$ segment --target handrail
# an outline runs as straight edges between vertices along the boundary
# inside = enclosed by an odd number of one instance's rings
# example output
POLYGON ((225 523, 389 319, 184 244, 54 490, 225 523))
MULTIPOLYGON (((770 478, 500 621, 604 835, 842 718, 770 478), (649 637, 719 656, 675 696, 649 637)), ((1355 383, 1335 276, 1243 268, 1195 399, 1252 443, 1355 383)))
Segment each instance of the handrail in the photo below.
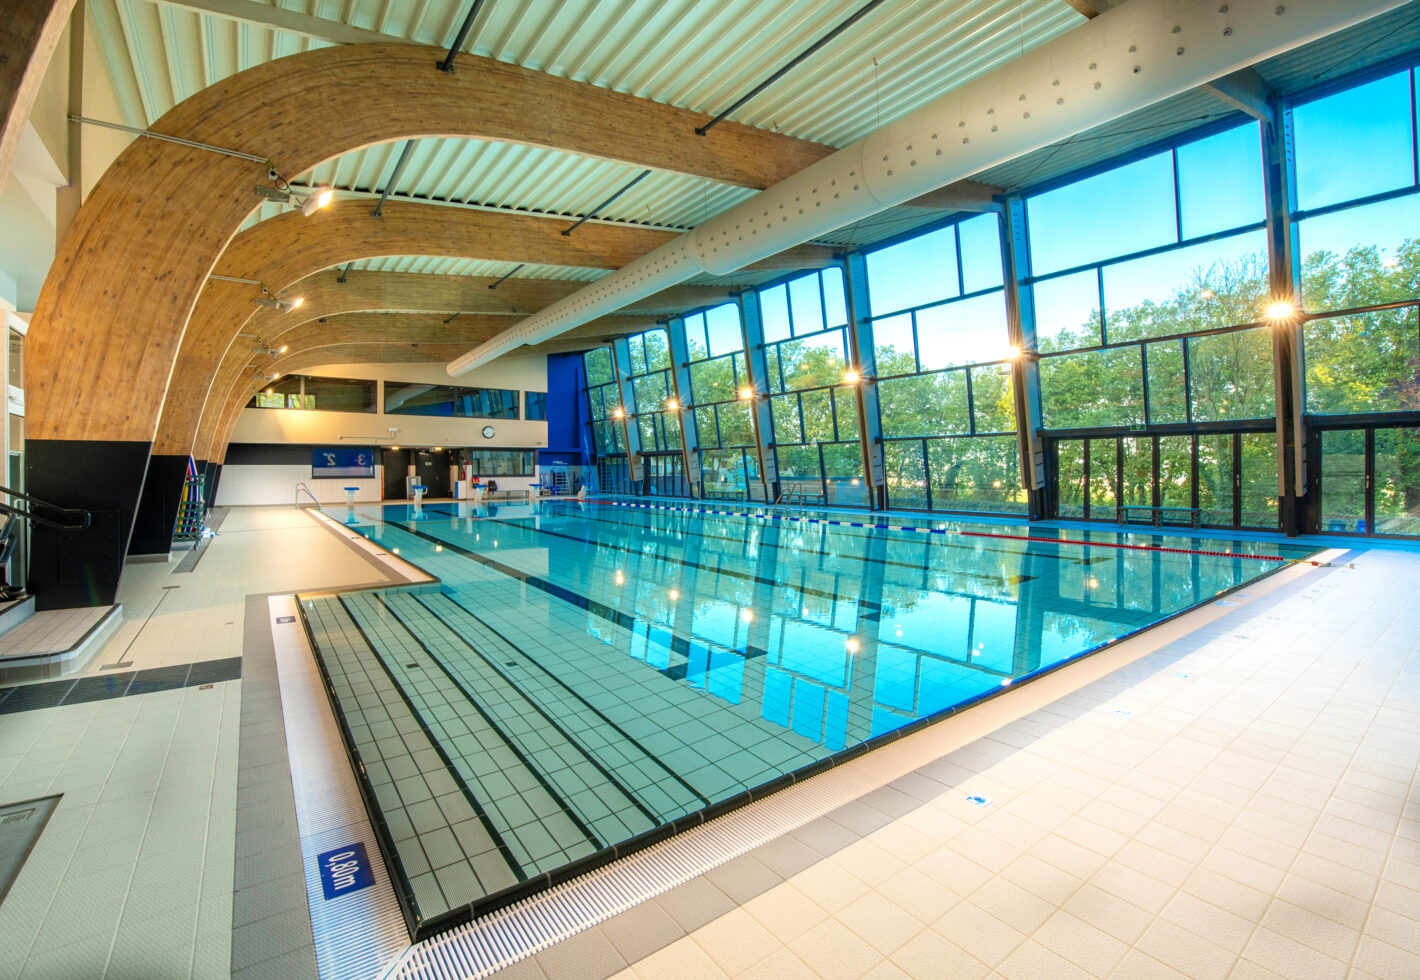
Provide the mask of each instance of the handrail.
POLYGON ((310 498, 315 505, 317 510, 323 510, 320 502, 309 488, 304 481, 296 482, 295 493, 295 500, 294 504, 298 509, 300 506, 299 498, 300 494, 303 490, 310 498))
POLYGON ((24 518, 39 524, 59 530, 82 530, 91 526, 92 516, 89 511, 79 508, 64 508, 41 499, 0 485, 0 494, 5 494, 11 498, 23 500, 41 508, 46 508, 60 515, 79 515, 82 522, 75 524, 65 523, 37 515, 29 508, 17 508, 9 504, 0 503, 0 513, 10 514, 24 518))

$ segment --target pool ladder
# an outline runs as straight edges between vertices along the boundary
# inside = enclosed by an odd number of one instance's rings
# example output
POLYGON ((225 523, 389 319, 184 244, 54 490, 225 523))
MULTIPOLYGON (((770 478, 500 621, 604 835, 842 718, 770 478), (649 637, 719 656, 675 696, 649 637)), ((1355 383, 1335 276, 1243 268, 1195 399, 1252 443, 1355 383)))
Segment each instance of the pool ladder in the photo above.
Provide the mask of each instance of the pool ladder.
POLYGON ((303 491, 309 497, 317 510, 322 510, 320 502, 314 495, 305 482, 297 482, 295 488, 295 507, 301 508, 301 501, 300 496, 303 491))
POLYGON ((792 489, 788 490, 782 490, 774 502, 775 507, 783 505, 787 508, 797 502, 797 515, 802 517, 806 504, 806 494, 800 489, 792 489))

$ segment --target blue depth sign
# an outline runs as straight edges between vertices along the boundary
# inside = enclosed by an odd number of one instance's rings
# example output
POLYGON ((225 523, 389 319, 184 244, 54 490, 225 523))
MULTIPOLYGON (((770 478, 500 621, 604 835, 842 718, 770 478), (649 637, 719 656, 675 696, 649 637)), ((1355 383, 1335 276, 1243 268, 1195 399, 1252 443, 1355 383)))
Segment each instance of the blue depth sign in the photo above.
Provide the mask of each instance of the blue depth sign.
POLYGON ((322 853, 317 858, 324 898, 328 901, 340 896, 374 885, 374 875, 363 843, 357 843, 322 853))
POLYGON ((312 467, 312 478, 323 478, 374 477, 375 450, 367 448, 356 449, 342 448, 313 448, 312 467))

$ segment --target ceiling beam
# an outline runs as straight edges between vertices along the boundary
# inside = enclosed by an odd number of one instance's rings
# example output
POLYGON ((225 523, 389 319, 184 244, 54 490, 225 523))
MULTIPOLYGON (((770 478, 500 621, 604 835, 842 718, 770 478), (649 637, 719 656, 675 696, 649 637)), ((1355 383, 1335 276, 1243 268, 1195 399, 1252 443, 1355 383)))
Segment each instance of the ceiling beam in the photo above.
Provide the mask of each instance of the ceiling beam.
POLYGON ((1245 68, 1206 83, 1200 87, 1222 101, 1260 121, 1269 121, 1273 118, 1272 103, 1276 93, 1253 68, 1245 68))
POLYGON ((271 28, 335 44, 350 44, 380 42, 396 42, 407 43, 409 39, 351 26, 340 22, 312 16, 250 0, 155 0, 163 5, 200 12, 236 22, 271 28))
POLYGON ((0 18, 0 189, 4 186, 19 142, 44 76, 70 17, 75 0, 7 0, 5 12, 0 18))

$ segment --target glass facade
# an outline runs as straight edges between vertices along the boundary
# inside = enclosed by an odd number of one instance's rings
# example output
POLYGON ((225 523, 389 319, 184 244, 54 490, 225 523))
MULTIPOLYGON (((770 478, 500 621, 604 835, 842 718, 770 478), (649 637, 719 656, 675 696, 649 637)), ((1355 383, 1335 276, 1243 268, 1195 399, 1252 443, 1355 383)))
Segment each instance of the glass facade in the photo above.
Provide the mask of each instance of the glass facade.
MULTIPOLYGON (((1283 104, 1278 119, 1292 154, 1274 153, 1257 121, 1214 122, 1168 143, 1007 198, 1002 213, 964 214, 831 267, 767 285, 740 299, 669 321, 685 334, 688 379, 706 493, 740 494, 758 479, 757 460, 772 453, 780 490, 801 490, 838 504, 834 488, 868 483, 862 445, 881 445, 882 475, 872 474, 872 506, 1114 521, 1124 518, 1208 526, 1420 536, 1420 204, 1415 70, 1367 77, 1283 104), (1268 196, 1291 200, 1291 211, 1275 215, 1298 247, 1269 253, 1268 196), (1297 380, 1301 416, 1277 421, 1278 365, 1297 380), (739 304, 756 304, 764 365, 745 351, 739 304), (1020 455, 1027 445, 1043 450, 1044 487, 1024 487, 1020 455), (1268 321, 1268 309, 1288 297, 1287 274, 1296 281, 1296 320, 1268 321), (851 378, 859 343, 873 377, 851 378), (1304 459, 1280 467, 1279 445, 1304 459), (1288 518, 1281 502, 1296 486, 1298 495, 1288 518), (767 405, 738 396, 745 387, 767 398, 767 405), (1020 412, 1036 422, 1018 439, 1020 412), (1267 188, 1269 152, 1277 185, 1267 188)), ((673 392, 666 335, 659 329, 629 340, 629 375, 618 390, 608 350, 588 353, 589 397, 603 455, 626 452, 606 419, 624 397, 646 453, 678 448, 679 433, 662 408, 673 392)))
POLYGON ((693 409, 701 454, 702 491, 711 496, 745 499, 763 495, 752 407, 738 395, 743 388, 752 386, 744 353, 744 343, 738 304, 726 303, 683 317, 688 353, 687 371, 690 384, 687 406, 693 409))

